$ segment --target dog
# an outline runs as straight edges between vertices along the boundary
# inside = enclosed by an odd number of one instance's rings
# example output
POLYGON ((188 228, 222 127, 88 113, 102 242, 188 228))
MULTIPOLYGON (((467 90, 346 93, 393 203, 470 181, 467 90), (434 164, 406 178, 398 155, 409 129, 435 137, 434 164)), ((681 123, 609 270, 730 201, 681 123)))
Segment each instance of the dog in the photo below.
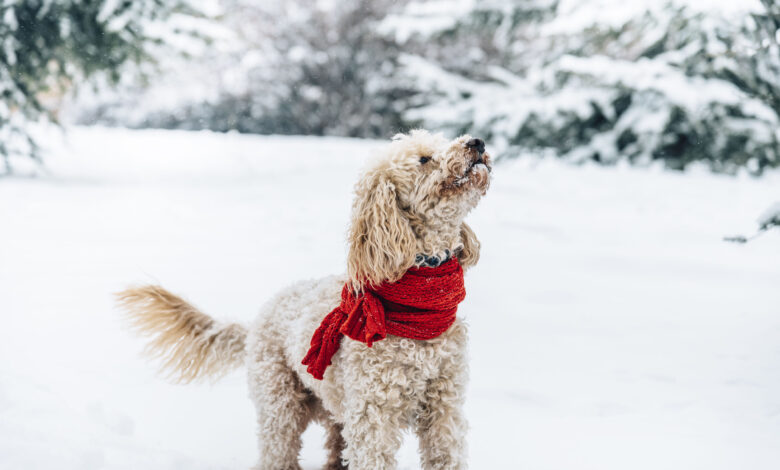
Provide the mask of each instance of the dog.
POLYGON ((300 282, 281 292, 268 302, 251 326, 218 322, 160 286, 145 286, 128 289, 117 295, 133 326, 149 338, 148 349, 162 358, 162 368, 173 380, 184 383, 206 378, 214 379, 244 364, 247 368, 250 397, 256 406, 260 455, 256 470, 297 470, 302 434, 310 422, 319 422, 326 429, 328 457, 325 469, 379 470, 396 468, 395 455, 402 442, 402 429, 412 428, 418 436, 423 469, 463 469, 467 467, 466 442, 467 423, 462 409, 467 381, 467 328, 458 317, 436 338, 421 340, 389 335, 372 345, 342 337, 321 381, 311 375, 302 362, 324 317, 338 306, 342 290, 360 292, 383 283, 395 283, 410 269, 437 266, 448 260, 456 260, 464 271, 477 263, 481 244, 464 219, 485 194, 491 181, 492 163, 482 140, 465 135, 450 141, 439 134, 416 130, 395 136, 357 182, 348 239, 347 274, 300 282))

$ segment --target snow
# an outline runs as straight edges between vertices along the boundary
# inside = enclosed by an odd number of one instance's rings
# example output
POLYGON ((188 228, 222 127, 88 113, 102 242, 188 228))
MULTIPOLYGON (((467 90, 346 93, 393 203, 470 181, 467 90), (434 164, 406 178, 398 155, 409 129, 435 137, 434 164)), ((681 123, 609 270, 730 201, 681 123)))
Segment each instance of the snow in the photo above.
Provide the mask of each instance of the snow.
POLYGON ((398 42, 403 43, 416 34, 430 34, 455 26, 459 18, 465 15, 474 8, 475 4, 473 0, 437 0, 423 2, 413 1, 408 3, 403 10, 403 14, 389 14, 381 23, 379 27, 380 32, 393 35, 398 42))
MULTIPOLYGON (((524 158, 497 165, 492 190, 468 220, 483 242, 482 262, 466 275, 468 295, 459 312, 471 325, 471 385, 466 407, 470 422, 471 469, 775 469, 780 459, 780 316, 780 234, 773 230, 745 246, 721 242, 722 235, 754 227, 753 217, 778 197, 779 173, 760 178, 716 176, 704 171, 678 173, 649 168, 569 166, 559 160, 524 158)), ((254 421, 242 370, 213 385, 172 386, 164 382, 140 353, 142 343, 124 328, 110 294, 133 282, 159 282, 219 318, 249 321, 268 297, 292 281, 343 271, 351 188, 362 163, 382 142, 331 138, 255 137, 227 134, 73 128, 66 142, 54 135, 43 140, 53 153, 48 160, 49 174, 36 179, 0 179, 0 413, 0 469, 230 469, 250 467, 256 457, 254 421)), ((313 426, 305 437, 303 468, 320 468, 322 430, 313 426)), ((408 437, 400 454, 401 469, 418 469, 414 439, 408 437)))
POLYGON ((651 12, 656 15, 663 15, 663 10, 678 9, 687 9, 695 13, 704 13, 725 18, 732 18, 749 13, 761 11, 761 5, 760 0, 748 0, 737 2, 730 0, 635 0, 628 2, 621 0, 589 0, 585 3, 581 0, 562 0, 558 7, 559 16, 545 29, 549 33, 564 33, 569 34, 581 32, 594 24, 598 24, 618 29, 636 17, 639 12, 651 12))

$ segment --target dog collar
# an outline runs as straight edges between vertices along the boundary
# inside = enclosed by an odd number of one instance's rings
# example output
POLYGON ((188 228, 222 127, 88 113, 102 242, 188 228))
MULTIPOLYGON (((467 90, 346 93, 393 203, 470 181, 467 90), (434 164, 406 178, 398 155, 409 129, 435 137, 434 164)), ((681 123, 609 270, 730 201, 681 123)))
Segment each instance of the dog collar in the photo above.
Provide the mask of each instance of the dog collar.
POLYGON ((450 250, 445 250, 445 256, 443 259, 438 256, 433 255, 429 256, 424 254, 417 254, 415 260, 415 265, 423 267, 437 267, 445 263, 450 260, 452 256, 450 250))

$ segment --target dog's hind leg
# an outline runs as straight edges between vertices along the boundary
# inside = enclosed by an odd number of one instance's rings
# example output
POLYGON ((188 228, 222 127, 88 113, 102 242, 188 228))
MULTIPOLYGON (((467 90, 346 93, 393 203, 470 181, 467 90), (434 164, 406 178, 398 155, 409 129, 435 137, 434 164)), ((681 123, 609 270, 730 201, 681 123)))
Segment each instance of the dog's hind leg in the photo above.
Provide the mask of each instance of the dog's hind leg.
POLYGON ((342 454, 345 448, 345 442, 342 435, 342 426, 339 424, 331 421, 325 424, 327 438, 325 446, 328 451, 328 460, 323 470, 347 470, 348 466, 344 465, 342 454))
POLYGON ((342 433, 343 429, 342 425, 336 422, 331 414, 322 405, 321 401, 317 399, 313 408, 314 412, 314 419, 325 428, 326 436, 325 448, 328 453, 327 461, 323 469, 326 470, 347 470, 348 467, 343 463, 343 452, 346 446, 342 433))
POLYGON ((300 470, 298 459, 301 446, 301 435, 311 420, 314 397, 306 391, 294 372, 284 363, 281 354, 275 354, 267 348, 250 352, 249 375, 250 395, 256 407, 258 422, 258 431, 260 458, 253 470, 300 470))

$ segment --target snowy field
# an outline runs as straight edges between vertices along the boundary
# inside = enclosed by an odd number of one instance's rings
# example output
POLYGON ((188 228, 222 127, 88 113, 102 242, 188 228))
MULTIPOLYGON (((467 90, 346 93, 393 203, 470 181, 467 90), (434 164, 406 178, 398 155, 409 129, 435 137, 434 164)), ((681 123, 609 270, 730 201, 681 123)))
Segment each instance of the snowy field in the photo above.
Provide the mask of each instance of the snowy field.
MULTIPOLYGON (((560 162, 525 159, 497 165, 492 190, 468 220, 483 241, 482 262, 466 276, 468 295, 459 312, 471 325, 470 453, 472 469, 582 470, 669 469, 778 469, 780 463, 780 234, 773 231, 746 245, 724 244, 722 236, 753 231, 757 215, 780 196, 780 173, 758 180, 697 172, 682 174, 652 169, 573 167, 560 162)), ((216 317, 249 321, 267 298, 291 281, 343 271, 351 187, 366 156, 381 143, 346 139, 262 137, 157 131, 130 131, 74 128, 65 142, 52 136, 49 175, 36 179, 2 179, 0 187, 0 469, 60 469, 247 469, 256 458, 253 412, 241 370, 214 385, 170 386, 140 354, 142 342, 123 329, 111 295, 129 283, 160 282, 216 317)), ((315 470, 324 459, 321 429, 314 427, 306 433, 303 466, 315 470)), ((400 454, 401 468, 418 469, 415 440, 408 438, 400 454)))

